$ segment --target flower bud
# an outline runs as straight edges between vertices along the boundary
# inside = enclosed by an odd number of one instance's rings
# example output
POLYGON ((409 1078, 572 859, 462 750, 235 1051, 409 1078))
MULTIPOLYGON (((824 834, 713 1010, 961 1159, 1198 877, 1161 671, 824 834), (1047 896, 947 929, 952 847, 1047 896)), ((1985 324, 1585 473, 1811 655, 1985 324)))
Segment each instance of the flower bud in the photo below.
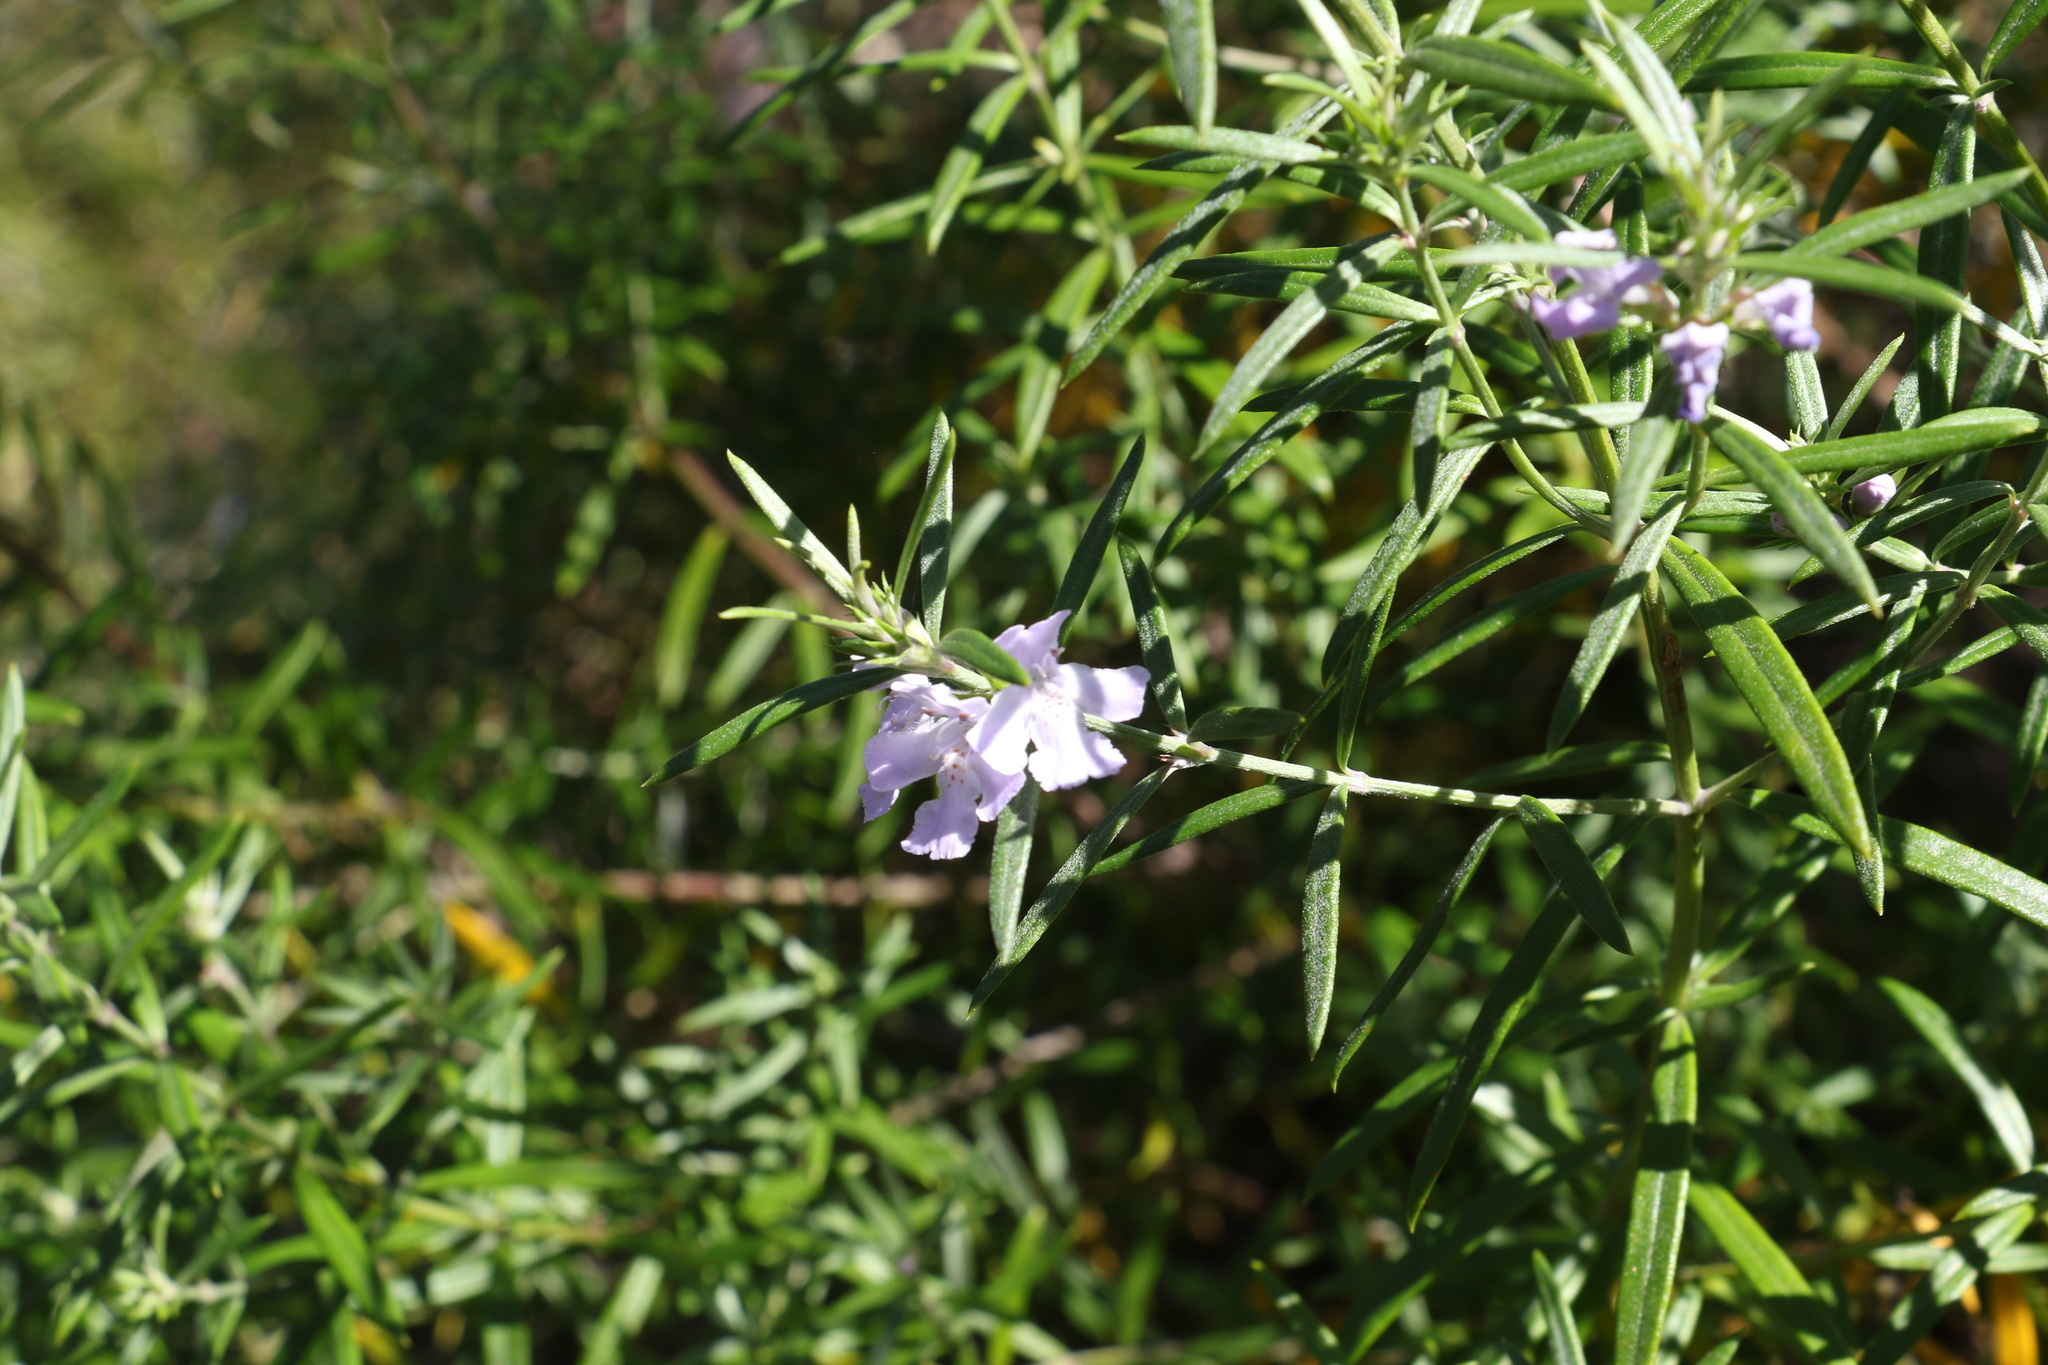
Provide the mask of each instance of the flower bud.
POLYGON ((1849 496, 1849 505, 1857 517, 1861 518, 1873 515, 1889 504, 1897 494, 1897 482, 1891 474, 1881 474, 1852 487, 1849 496))

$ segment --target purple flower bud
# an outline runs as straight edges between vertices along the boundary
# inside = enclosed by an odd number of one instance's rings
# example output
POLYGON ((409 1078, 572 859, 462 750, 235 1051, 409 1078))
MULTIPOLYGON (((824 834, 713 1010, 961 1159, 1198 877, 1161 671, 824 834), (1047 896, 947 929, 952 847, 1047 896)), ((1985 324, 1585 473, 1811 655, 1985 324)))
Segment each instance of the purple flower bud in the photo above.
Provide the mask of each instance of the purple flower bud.
POLYGON ((1773 510, 1770 515, 1770 525, 1774 534, 1780 537, 1791 538, 1795 535, 1794 529, 1788 519, 1779 511, 1773 510))
POLYGON ((1896 479, 1890 474, 1881 474, 1852 487, 1849 496, 1849 504, 1855 515, 1861 518, 1871 516, 1884 508, 1898 494, 1896 479))
POLYGON ((1766 323, 1779 344, 1788 350, 1812 351, 1819 347, 1821 338, 1813 325, 1813 296, 1811 284, 1804 279, 1788 278, 1752 295, 1737 307, 1738 321, 1766 323))
POLYGON ((1689 322, 1662 337, 1659 345, 1671 359, 1681 391, 1678 414, 1681 420, 1694 423, 1704 420, 1717 386, 1719 372, 1729 335, 1729 327, 1724 323, 1707 324, 1689 322))

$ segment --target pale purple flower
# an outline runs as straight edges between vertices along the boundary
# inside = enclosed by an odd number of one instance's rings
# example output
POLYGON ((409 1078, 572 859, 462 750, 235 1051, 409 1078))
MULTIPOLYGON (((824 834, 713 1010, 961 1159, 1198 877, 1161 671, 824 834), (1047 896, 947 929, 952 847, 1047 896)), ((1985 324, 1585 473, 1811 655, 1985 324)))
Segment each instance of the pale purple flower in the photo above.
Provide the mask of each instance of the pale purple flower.
MULTIPOLYGON (((1557 299, 1531 298, 1530 307, 1534 318, 1555 339, 1562 340, 1605 332, 1619 325, 1622 304, 1646 301, 1648 288, 1661 278, 1662 268, 1648 257, 1630 257, 1616 265, 1603 267, 1549 267, 1549 273, 1554 285, 1574 280, 1579 287, 1557 299)), ((1559 232, 1553 239, 1558 245, 1598 250, 1615 250, 1617 240, 1611 230, 1559 232)))
POLYGON ((971 733, 990 708, 986 699, 957 696, 948 686, 901 676, 891 681, 880 727, 862 752, 869 780, 859 788, 866 820, 873 820, 892 807, 901 788, 927 777, 937 777, 938 797, 918 807, 909 836, 901 845, 906 851, 944 860, 964 857, 971 848, 979 822, 993 820, 1024 783, 1021 762, 1010 771, 994 764, 970 741, 971 733))
POLYGON ((995 639, 1030 675, 1030 685, 1007 687, 995 695, 969 737, 974 748, 998 770, 1028 769, 1041 788, 1055 790, 1077 786, 1091 779, 1113 775, 1123 767, 1124 757, 1106 738, 1086 728, 1084 715, 1118 722, 1136 717, 1142 709, 1149 673, 1143 668, 1102 669, 1059 663, 1059 630, 1068 613, 1063 611, 1030 626, 1015 625, 995 639))
POLYGON ((1818 349, 1821 339, 1813 324, 1813 294, 1810 282, 1799 278, 1787 278, 1748 297, 1736 309, 1737 321, 1766 323, 1778 343, 1788 350, 1812 351, 1818 349))
POLYGON ((1853 512, 1860 518, 1872 516, 1891 502, 1898 492, 1896 479, 1891 474, 1881 474, 1855 485, 1850 491, 1848 501, 1853 512))
POLYGON ((1706 324, 1689 322, 1663 336, 1659 345, 1671 359, 1681 388, 1678 415, 1682 421, 1697 422, 1704 420, 1717 385, 1719 372, 1729 335, 1729 327, 1723 323, 1706 324))

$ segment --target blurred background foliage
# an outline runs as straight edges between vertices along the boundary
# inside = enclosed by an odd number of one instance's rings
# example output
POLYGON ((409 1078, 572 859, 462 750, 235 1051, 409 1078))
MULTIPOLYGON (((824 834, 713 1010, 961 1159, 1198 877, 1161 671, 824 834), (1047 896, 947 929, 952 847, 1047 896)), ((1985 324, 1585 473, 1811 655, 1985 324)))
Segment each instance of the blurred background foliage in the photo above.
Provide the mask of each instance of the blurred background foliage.
MULTIPOLYGON (((874 12, 848 0, 790 8, 580 0, 13 0, 0 15, 0 643, 25 680, 0 739, 25 732, 28 772, 12 811, 0 1136, 0 1349, 25 1360, 738 1360, 1291 1359, 1313 1351, 1248 1267, 1258 1257, 1340 1307, 1408 1242, 1398 1214, 1413 1107, 1350 1166, 1311 1176, 1366 1107, 1457 1039, 1544 890, 1540 866, 1509 829, 1439 950, 1337 1093, 1302 1053, 1292 956, 1304 804, 1097 883, 1003 999, 970 1023, 964 1005, 990 949, 972 865, 910 866, 895 822, 856 823, 864 705, 818 713, 688 783, 644 793, 638 780, 677 744, 830 661, 821 632, 714 615, 800 586, 722 513, 711 454, 739 450, 820 527, 853 502, 891 554, 932 411, 956 413, 968 554, 953 610, 991 632, 1043 605, 1124 437, 1179 449, 1263 314, 1244 300, 1178 294, 1026 430, 1018 411, 1093 305, 1059 283, 1125 271, 1073 180, 1006 225, 969 205, 933 256, 913 215, 850 231, 848 218, 927 189, 998 72, 888 69, 987 12, 940 0, 854 54, 885 66, 818 84, 735 143, 722 140, 772 89, 749 71, 800 68, 874 12), (67 849, 62 831, 96 792, 133 780, 98 836, 67 849)), ((1908 1232, 2000 1173, 1967 1103, 1871 982, 1896 973, 1943 1001, 2038 1107, 2042 947, 2003 915, 1930 884, 1908 885, 1876 926, 1846 877, 1824 876, 1774 932, 1775 957, 1820 969, 1715 1017, 1703 1161, 1788 1235, 1908 1232)), ((1301 704, 1342 594, 1398 501, 1405 422, 1327 421, 1249 484, 1171 569, 1189 678, 1205 703, 1301 704)), ((1374 767, 1443 780, 1534 749, 1573 648, 1571 619, 1409 693, 1369 736, 1374 767)), ((2044 835, 2008 811, 2006 757, 2029 672, 2005 657, 1922 696, 1910 722, 1940 736, 1887 808, 2039 869, 2044 835)), ((1467 813, 1377 806, 1351 837, 1338 1017, 1356 1016, 1478 826, 1467 813)), ((1593 1038, 1550 1071, 1507 1055, 1477 1137, 1511 1171, 1566 1141, 1578 1112, 1626 1108, 1638 1062, 1619 1041, 1593 1038)), ((1147 7, 1115 5, 1088 26, 1074 90, 1088 119, 1126 92, 1127 124, 1179 121, 1147 7)), ((1490 1292, 1519 1241, 1452 1265, 1379 1349, 1389 1359, 1457 1359, 1490 1322, 1523 1312, 1490 1292)), ((1908 50, 1896 6, 1762 0, 1730 49, 1908 50)), ((1228 250, 1341 240, 1372 226, 1357 207, 1281 186, 1226 229, 1228 250)), ((1476 483, 1425 562, 1441 570, 1534 528, 1476 483)), ((1823 317, 1823 374, 1839 393, 1903 321, 1879 303, 1823 317)), ((1259 53, 1312 50, 1291 5, 1224 6, 1223 42, 1259 53)), ((2033 1365, 1972 1298, 1925 1358, 2033 1365)), ((1171 178, 1124 177, 1117 210, 1140 256, 1185 201, 1171 178)), ((1135 658, 1121 590, 1105 591, 1076 650, 1096 662, 1135 658)), ((1895 134, 1858 190, 1864 205, 1922 179, 1927 154, 1895 134)), ((1649 689, 1627 676, 1582 739, 1638 735, 1649 689)), ((1855 122, 1802 138, 1788 163, 1823 187, 1855 122)), ((1156 458, 1132 508, 1161 525, 1191 470, 1156 458)), ((1844 1301, 1898 1294, 1896 1273, 1851 1260, 1826 1271, 1844 1301)), ((1783 405, 1774 369, 1736 355, 1728 388, 1760 413, 1783 405)), ((1086 788, 1048 806, 1055 856, 1103 813, 1086 788)), ((1728 833, 1736 865, 1762 865, 1774 848, 1761 822, 1728 833)), ((1754 724, 1728 696, 1707 717, 1734 754, 1754 724)), ((2037 88, 2000 95, 2029 145, 2040 145, 2037 88)), ((1980 44, 1999 14, 1966 2, 1953 21, 1980 44)), ((1310 375, 1348 336, 1333 326, 1291 372, 1310 375)), ((1035 155, 1020 124, 987 160, 1035 155)), ((1014 6, 1027 42, 1057 17, 1014 6)), ((1235 69, 1224 106, 1264 96, 1235 69)), ((2007 74, 2042 70, 2036 37, 2007 74)))

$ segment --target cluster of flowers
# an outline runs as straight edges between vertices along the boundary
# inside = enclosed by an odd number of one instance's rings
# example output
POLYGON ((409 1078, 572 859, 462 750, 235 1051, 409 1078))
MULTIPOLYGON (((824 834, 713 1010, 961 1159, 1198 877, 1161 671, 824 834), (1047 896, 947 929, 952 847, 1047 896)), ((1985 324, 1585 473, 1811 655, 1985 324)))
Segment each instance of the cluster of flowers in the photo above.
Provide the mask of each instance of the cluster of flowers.
POLYGON ((904 850, 938 859, 957 859, 969 853, 979 822, 992 821, 1023 785, 1026 772, 1045 790, 1059 790, 1118 772, 1124 757, 1107 739, 1086 727, 1086 715, 1121 722, 1140 713, 1149 676, 1144 668, 1103 669, 1060 663, 1059 632, 1069 613, 1062 611, 1035 624, 1011 626, 995 639, 1031 677, 1028 685, 1005 687, 989 698, 959 695, 946 685, 915 677, 897 677, 888 683, 879 730, 863 749, 868 781, 859 788, 867 821, 891 809, 901 789, 928 776, 938 779, 938 796, 918 807, 904 850))
MULTIPOLYGON (((1535 318, 1553 338, 1561 340, 1605 332, 1619 325, 1623 305, 1671 310, 1676 306, 1661 282, 1662 268, 1649 257, 1626 257, 1619 265, 1596 267, 1552 267, 1549 272, 1554 286, 1574 282, 1574 290, 1553 298, 1534 297, 1529 304, 1535 318)), ((1693 319, 1665 333, 1659 345, 1671 360, 1681 389, 1678 416, 1689 423, 1704 420, 1714 394, 1730 331, 1726 322, 1704 323, 1693 319)), ((1790 350, 1816 350, 1821 340, 1813 325, 1813 294, 1807 280, 1789 278, 1743 297, 1735 311, 1736 322, 1766 325, 1779 344, 1790 350)), ((1555 240, 1561 246, 1599 250, 1616 250, 1616 234, 1606 230, 1557 233, 1555 240)))

